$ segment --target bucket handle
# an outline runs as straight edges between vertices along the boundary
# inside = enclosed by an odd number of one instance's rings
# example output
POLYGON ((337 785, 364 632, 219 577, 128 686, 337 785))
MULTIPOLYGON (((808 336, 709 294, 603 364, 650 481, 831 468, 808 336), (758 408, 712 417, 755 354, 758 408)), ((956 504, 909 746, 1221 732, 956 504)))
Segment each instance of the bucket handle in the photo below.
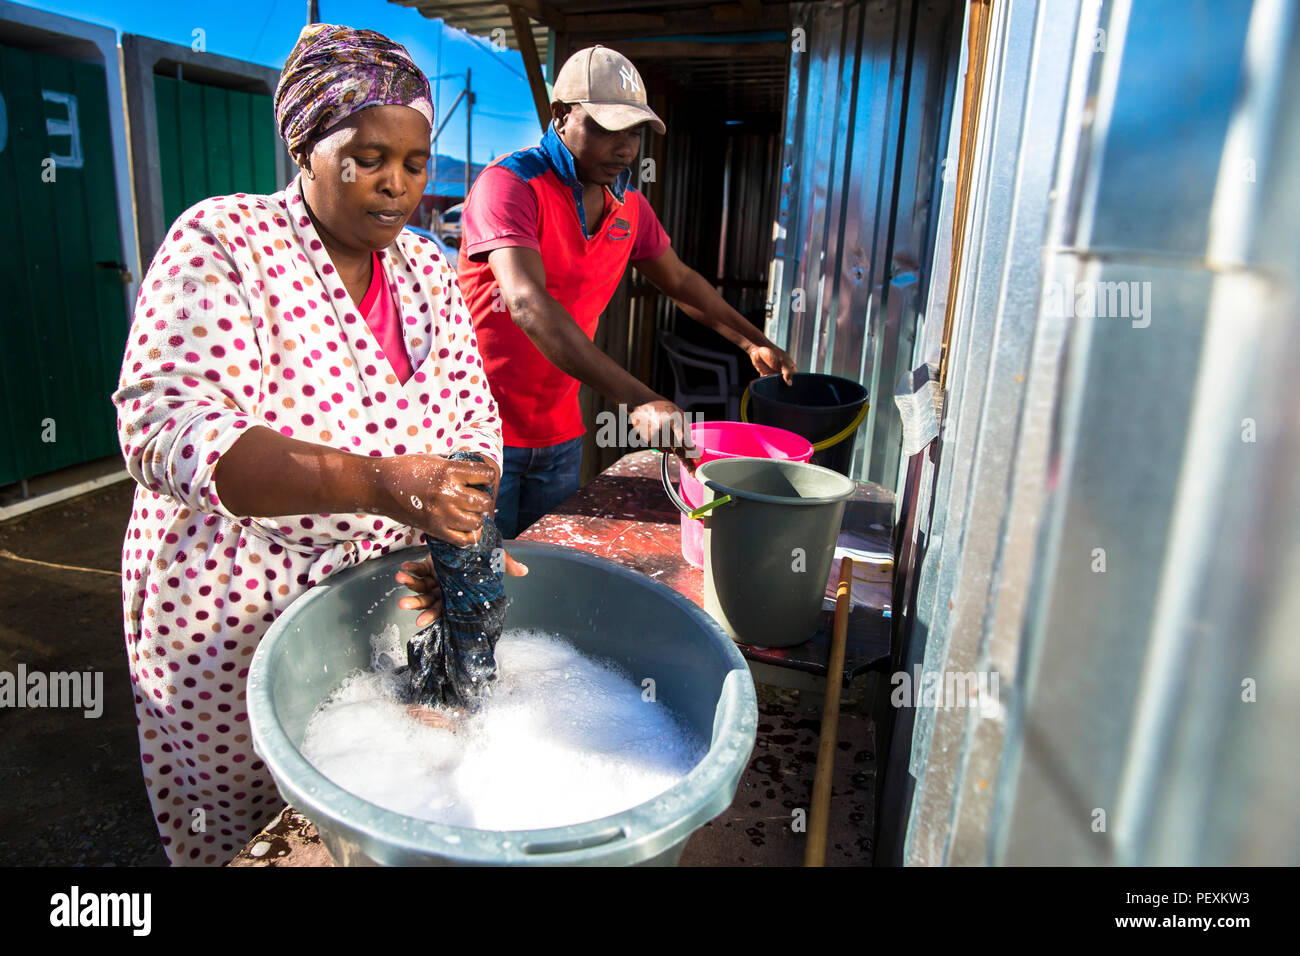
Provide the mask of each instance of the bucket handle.
MULTIPOLYGON (((821 451, 840 443, 855 433, 868 413, 870 402, 865 401, 854 418, 844 429, 831 437, 812 444, 814 451, 821 451)), ((742 396, 740 411, 742 422, 750 423, 747 414, 750 397, 750 389, 747 387, 742 396)))
POLYGON ((680 495, 670 478, 668 469, 669 461, 669 454, 661 454, 661 478, 665 491, 672 502, 683 514, 692 519, 699 519, 716 507, 731 501, 731 495, 723 495, 696 508, 691 508, 680 495))

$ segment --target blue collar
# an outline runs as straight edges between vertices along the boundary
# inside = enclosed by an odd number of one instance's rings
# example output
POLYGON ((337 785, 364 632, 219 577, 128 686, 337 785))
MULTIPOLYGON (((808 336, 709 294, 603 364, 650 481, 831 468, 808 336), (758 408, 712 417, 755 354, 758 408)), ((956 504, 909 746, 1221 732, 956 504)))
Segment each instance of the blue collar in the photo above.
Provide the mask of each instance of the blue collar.
MULTIPOLYGON (((560 180, 574 192, 578 215, 585 233, 587 229, 584 206, 582 202, 582 185, 578 177, 574 157, 557 133, 553 122, 548 127, 540 143, 539 148, 560 180)), ((625 169, 608 189, 620 203, 624 201, 626 192, 631 178, 631 169, 625 169)))

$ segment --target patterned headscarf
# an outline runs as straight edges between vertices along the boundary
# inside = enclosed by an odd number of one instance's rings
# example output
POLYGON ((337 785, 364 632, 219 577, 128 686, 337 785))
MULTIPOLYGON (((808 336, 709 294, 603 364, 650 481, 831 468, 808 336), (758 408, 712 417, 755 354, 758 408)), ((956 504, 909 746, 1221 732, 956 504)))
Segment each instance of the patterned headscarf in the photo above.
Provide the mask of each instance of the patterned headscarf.
POLYGON ((403 46, 376 32, 320 23, 306 26, 285 63, 274 97, 274 109, 282 137, 292 156, 352 114, 371 106, 404 105, 418 110, 432 126, 433 116, 429 83, 403 46))

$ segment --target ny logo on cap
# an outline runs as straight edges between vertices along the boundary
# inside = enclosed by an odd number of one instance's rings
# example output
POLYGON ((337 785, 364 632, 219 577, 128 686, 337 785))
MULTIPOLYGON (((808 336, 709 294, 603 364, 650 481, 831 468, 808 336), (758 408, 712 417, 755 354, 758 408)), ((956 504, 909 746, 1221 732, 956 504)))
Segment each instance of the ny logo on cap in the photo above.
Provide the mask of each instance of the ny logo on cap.
POLYGON ((638 92, 640 88, 637 80, 637 76, 633 68, 629 65, 620 68, 619 73, 622 83, 622 89, 626 90, 630 87, 633 92, 638 92))

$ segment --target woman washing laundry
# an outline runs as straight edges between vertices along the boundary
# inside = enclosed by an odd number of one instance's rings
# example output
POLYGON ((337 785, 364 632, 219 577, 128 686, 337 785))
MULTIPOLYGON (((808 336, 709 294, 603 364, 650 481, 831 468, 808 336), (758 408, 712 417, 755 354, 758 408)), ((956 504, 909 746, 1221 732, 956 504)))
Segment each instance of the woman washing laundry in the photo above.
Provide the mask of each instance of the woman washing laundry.
MULTIPOLYGON (((463 548, 478 542, 499 480, 502 448, 498 415, 453 269, 428 242, 402 229, 423 193, 433 117, 428 82, 401 46, 374 32, 317 24, 305 28, 286 63, 273 102, 282 137, 301 170, 281 193, 210 198, 190 208, 174 223, 142 282, 116 394, 119 436, 128 469, 138 484, 123 552, 124 619, 146 785, 165 849, 173 864, 221 864, 237 852, 279 806, 273 781, 252 748, 244 690, 251 656, 271 622, 306 590, 348 567, 432 537, 463 548), (448 460, 454 451, 479 453, 482 462, 448 460)), ((407 563, 397 580, 418 593, 401 601, 426 625, 439 609, 426 564, 407 563)), ((520 575, 526 569, 507 557, 507 572, 520 575)))

